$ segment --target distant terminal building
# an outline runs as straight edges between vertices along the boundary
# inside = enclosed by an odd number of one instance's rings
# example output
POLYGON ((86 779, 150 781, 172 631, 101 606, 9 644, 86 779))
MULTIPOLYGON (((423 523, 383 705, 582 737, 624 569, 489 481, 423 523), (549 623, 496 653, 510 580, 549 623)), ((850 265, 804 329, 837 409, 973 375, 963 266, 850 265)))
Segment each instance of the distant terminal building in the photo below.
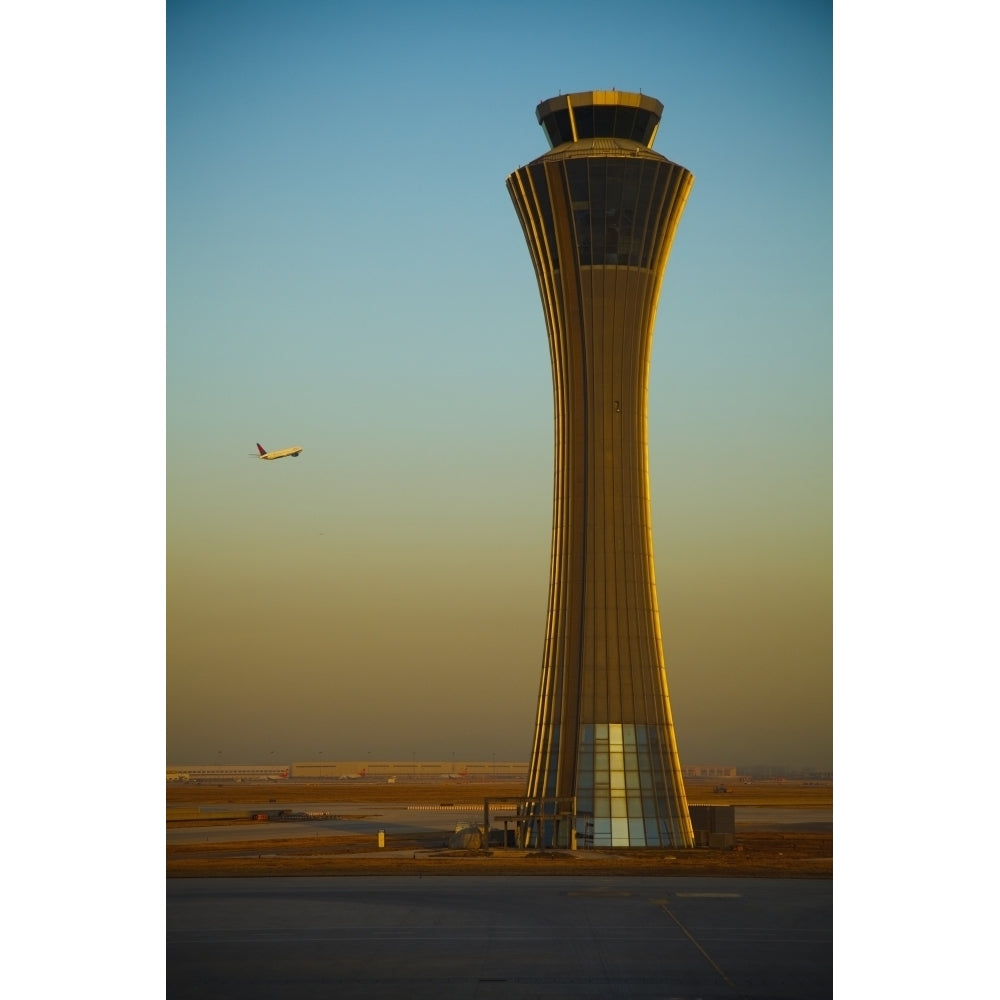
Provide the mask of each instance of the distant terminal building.
POLYGON ((400 761, 376 761, 364 760, 295 762, 291 764, 291 778, 304 779, 386 780, 390 778, 421 779, 439 779, 443 778, 475 780, 479 781, 516 779, 525 780, 528 772, 528 762, 490 761, 420 761, 412 759, 400 761))
POLYGON ((736 778, 738 775, 738 770, 736 766, 722 765, 694 765, 692 766, 682 766, 682 773, 684 778, 736 778))
POLYGON ((178 782, 209 780, 238 781, 280 780, 290 777, 290 766, 286 764, 282 765, 196 765, 168 766, 166 770, 166 782, 178 782))
POLYGON ((526 780, 528 769, 527 761, 420 761, 412 759, 404 761, 372 761, 368 760, 310 761, 278 765, 179 765, 166 767, 166 782, 232 781, 241 782, 320 779, 367 780, 384 781, 390 779, 464 779, 477 781, 504 780, 526 780))
POLYGON ((740 767, 740 773, 756 780, 770 780, 817 781, 830 782, 833 778, 832 770, 809 767, 795 767, 776 765, 745 765, 740 767))

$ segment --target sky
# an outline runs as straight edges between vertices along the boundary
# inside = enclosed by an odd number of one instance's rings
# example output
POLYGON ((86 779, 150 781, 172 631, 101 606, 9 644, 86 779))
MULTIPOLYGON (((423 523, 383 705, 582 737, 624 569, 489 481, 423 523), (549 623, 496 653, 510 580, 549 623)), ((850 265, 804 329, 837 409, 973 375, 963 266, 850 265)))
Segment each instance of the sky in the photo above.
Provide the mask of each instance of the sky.
POLYGON ((669 685, 682 764, 832 766, 832 32, 830 4, 797 0, 745 3, 460 3, 176 2, 166 5, 166 131, 167 761, 173 763, 364 759, 525 760, 530 756, 547 606, 553 463, 552 374, 537 284, 504 178, 549 148, 534 113, 540 100, 577 89, 641 90, 665 104, 655 149, 696 175, 660 295, 649 391, 649 449, 655 560, 669 685), (270 464, 253 459, 257 440, 270 449, 303 445, 302 457, 270 464))

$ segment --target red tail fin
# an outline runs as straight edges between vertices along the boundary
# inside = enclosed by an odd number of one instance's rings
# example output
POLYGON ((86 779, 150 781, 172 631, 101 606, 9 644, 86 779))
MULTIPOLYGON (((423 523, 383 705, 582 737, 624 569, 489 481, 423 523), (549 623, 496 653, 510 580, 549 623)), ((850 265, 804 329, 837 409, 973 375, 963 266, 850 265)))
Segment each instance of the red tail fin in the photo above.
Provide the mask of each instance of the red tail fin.
POLYGON ((266 450, 262 447, 260 443, 257 443, 257 447, 260 455, 262 455, 262 456, 266 454, 266 450))

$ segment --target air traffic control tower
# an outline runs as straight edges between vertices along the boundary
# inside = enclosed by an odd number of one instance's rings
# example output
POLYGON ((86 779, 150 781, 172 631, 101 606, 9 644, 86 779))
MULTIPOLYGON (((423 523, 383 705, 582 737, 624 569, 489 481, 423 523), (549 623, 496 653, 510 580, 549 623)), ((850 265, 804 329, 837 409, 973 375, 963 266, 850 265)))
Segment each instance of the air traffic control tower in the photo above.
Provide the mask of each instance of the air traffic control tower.
POLYGON ((537 279, 549 339, 554 391, 555 443, 553 522, 548 613, 536 726, 525 805, 524 846, 573 847, 582 839, 596 847, 691 847, 693 838, 669 700, 654 573, 647 448, 648 373, 656 308, 672 241, 694 179, 691 173, 651 149, 664 106, 646 95, 613 91, 592 91, 562 95, 542 102, 535 111, 552 149, 507 177, 507 185, 525 235, 537 279))

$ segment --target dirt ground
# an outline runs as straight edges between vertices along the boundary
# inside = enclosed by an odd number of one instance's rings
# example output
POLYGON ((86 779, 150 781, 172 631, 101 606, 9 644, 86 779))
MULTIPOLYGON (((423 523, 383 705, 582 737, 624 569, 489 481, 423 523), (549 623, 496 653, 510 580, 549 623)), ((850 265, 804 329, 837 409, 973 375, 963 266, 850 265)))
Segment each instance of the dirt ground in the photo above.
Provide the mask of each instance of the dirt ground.
MULTIPOLYGON (((344 836, 277 839, 235 843, 167 845, 167 876, 171 877, 448 874, 504 875, 527 874, 649 875, 654 874, 741 877, 827 878, 832 876, 833 835, 828 831, 777 826, 771 830, 742 828, 738 810, 735 849, 591 849, 574 851, 525 851, 497 848, 486 851, 458 851, 445 848, 445 834, 393 835, 384 855, 373 851, 372 838, 344 836)), ((517 782, 485 784, 450 781, 442 784, 345 782, 208 785, 172 785, 167 788, 168 807, 232 806, 233 810, 267 799, 270 808, 293 808, 300 803, 345 804, 468 804, 481 809, 483 799, 517 795, 521 789, 517 782)), ((833 785, 774 782, 727 786, 727 792, 715 792, 715 783, 687 783, 688 803, 780 807, 788 809, 788 823, 792 825, 796 808, 832 808, 833 785)), ((168 829, 190 824, 183 821, 168 821, 168 829)))

